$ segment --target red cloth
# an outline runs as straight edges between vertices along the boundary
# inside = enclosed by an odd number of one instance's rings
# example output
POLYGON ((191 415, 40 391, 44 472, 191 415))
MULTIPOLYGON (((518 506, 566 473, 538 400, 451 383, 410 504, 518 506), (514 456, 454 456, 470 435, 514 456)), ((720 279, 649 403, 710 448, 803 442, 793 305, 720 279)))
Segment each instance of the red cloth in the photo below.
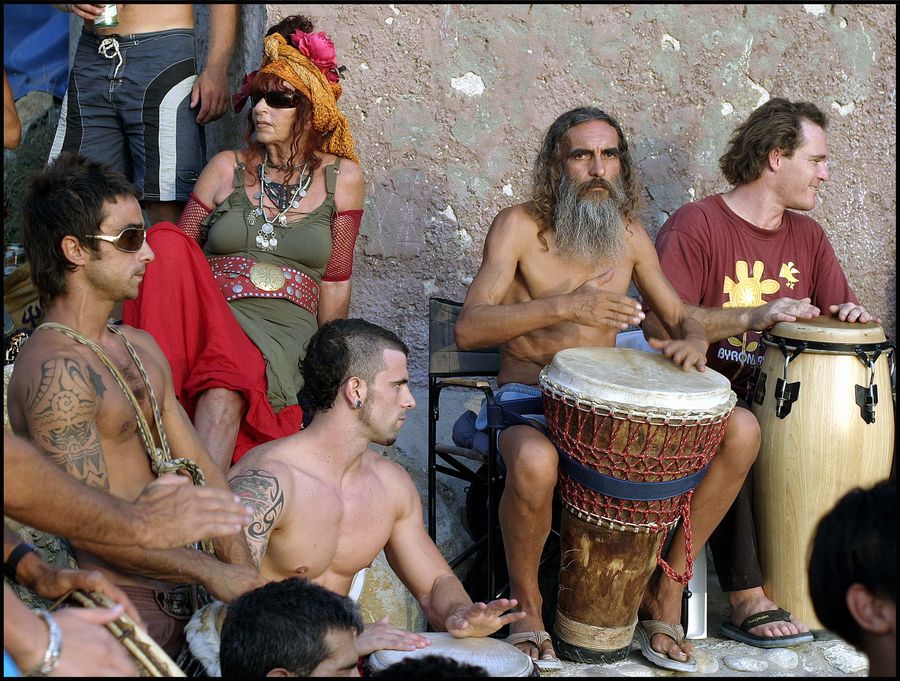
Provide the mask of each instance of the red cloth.
MULTIPOLYGON (((761 229, 737 216, 717 194, 696 202, 688 203, 677 210, 665 223, 657 236, 656 246, 663 272, 685 303, 715 308, 755 307, 783 297, 798 299, 808 297, 827 317, 829 305, 858 302, 821 226, 811 218, 785 210, 781 227, 772 231, 761 229)), ((743 398, 754 367, 762 363, 766 347, 759 341, 762 333, 750 330, 739 337, 727 338, 709 345, 708 366, 729 378, 737 395, 743 398)))
POLYGON ((211 388, 224 388, 240 392, 248 406, 241 423, 232 460, 236 463, 250 448, 299 431, 302 419, 302 409, 297 405, 288 406, 276 414, 268 401, 264 358, 259 350, 246 336, 217 287, 206 258, 196 243, 174 224, 162 221, 148 231, 147 239, 156 256, 147 268, 138 299, 124 302, 123 322, 146 331, 154 337, 170 363, 176 395, 189 417, 193 419, 197 399, 202 392, 211 388))

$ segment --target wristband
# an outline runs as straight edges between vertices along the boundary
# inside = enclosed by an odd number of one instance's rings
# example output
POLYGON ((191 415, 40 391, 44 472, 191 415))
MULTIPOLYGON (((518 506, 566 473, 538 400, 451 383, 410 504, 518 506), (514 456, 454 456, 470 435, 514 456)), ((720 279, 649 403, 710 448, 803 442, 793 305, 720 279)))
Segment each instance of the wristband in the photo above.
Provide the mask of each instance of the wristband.
POLYGON ((62 633, 60 628, 50 613, 45 609, 36 609, 31 612, 43 619, 47 625, 49 632, 49 641, 47 649, 44 654, 42 659, 35 668, 24 675, 29 677, 47 676, 55 669, 59 662, 62 642, 62 633))
POLYGON ((36 548, 31 544, 26 542, 22 542, 15 547, 6 560, 4 564, 4 570, 6 577, 15 582, 17 581, 16 576, 17 567, 22 558, 29 553, 36 551, 36 548))

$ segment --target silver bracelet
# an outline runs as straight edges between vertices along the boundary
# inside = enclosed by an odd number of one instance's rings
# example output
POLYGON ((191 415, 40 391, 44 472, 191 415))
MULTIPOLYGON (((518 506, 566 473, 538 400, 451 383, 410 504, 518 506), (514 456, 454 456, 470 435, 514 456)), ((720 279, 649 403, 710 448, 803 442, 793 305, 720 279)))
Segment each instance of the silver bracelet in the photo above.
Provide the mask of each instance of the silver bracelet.
POLYGON ((31 677, 40 677, 49 675, 58 665, 60 657, 62 642, 62 633, 60 628, 50 613, 45 609, 42 608, 31 611, 36 615, 43 619, 47 625, 49 632, 49 643, 42 659, 35 668, 24 675, 31 677))

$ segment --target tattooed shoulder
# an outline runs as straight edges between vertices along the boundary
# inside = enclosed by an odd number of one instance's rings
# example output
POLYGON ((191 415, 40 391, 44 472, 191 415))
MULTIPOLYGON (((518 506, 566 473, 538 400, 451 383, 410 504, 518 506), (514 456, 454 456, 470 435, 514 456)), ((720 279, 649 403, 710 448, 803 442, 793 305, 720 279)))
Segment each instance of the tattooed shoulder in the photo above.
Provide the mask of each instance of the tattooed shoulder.
POLYGON ((55 463, 91 486, 108 489, 109 483, 96 421, 105 389, 102 378, 85 362, 66 357, 56 357, 42 362, 37 383, 27 386, 25 403, 29 429, 36 444, 48 454, 55 463))
POLYGON ((249 545, 258 567, 268 545, 271 533, 284 508, 285 503, 284 492, 278 479, 272 472, 262 469, 253 469, 231 477, 228 482, 233 491, 251 506, 253 518, 246 531, 249 545))

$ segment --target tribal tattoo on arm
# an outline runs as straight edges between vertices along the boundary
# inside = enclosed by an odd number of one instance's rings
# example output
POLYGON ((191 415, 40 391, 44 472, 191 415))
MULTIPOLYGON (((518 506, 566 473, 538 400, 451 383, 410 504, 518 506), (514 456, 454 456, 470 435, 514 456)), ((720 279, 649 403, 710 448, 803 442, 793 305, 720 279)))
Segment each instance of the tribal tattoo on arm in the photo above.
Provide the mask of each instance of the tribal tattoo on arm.
POLYGON ((283 492, 277 478, 267 470, 249 470, 228 480, 233 492, 251 505, 253 518, 246 530, 248 544, 257 568, 261 568, 261 559, 267 549, 271 533, 284 508, 285 501, 283 492))
POLYGON ((89 365, 67 358, 53 358, 41 364, 40 380, 33 396, 29 387, 26 399, 29 428, 34 441, 55 463, 71 475, 92 487, 109 490, 107 470, 96 420, 102 397, 106 389, 101 378, 89 365))

